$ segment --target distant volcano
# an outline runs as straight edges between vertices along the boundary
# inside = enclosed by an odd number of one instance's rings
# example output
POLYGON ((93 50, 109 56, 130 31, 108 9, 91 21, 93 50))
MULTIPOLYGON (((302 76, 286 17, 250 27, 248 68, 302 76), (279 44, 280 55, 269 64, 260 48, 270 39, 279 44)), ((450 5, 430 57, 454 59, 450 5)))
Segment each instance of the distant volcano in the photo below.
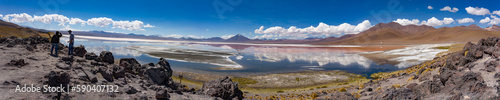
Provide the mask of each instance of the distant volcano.
POLYGON ((252 40, 240 34, 238 34, 230 38, 225 40, 225 41, 230 42, 245 42, 250 41, 252 40))

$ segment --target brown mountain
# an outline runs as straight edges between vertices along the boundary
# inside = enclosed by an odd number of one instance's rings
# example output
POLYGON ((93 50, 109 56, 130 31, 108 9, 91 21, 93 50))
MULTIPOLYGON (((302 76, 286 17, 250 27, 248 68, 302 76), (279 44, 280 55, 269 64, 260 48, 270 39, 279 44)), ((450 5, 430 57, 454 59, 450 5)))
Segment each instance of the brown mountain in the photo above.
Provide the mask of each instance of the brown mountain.
POLYGON ((500 26, 494 25, 491 26, 484 29, 487 29, 485 30, 492 31, 500 31, 500 26))
POLYGON ((419 26, 415 25, 409 25, 403 26, 394 22, 389 23, 381 23, 376 25, 371 28, 356 35, 351 37, 340 40, 330 41, 319 41, 312 44, 319 44, 342 45, 394 45, 417 44, 440 43, 461 43, 471 41, 477 41, 482 38, 493 37, 500 37, 500 31, 488 31, 480 28, 476 25, 472 25, 460 27, 444 27, 437 29, 430 26, 423 25, 419 26))
POLYGON ((18 25, 13 23, 2 21, 4 20, 0 20, 0 37, 9 37, 13 36, 22 37, 39 36, 48 37, 48 32, 44 32, 36 29, 24 27, 18 25))
POLYGON ((350 45, 354 44, 358 45, 371 44, 382 44, 387 40, 404 38, 419 34, 423 31, 435 29, 435 28, 430 26, 424 25, 416 26, 418 25, 408 25, 404 26, 399 24, 400 23, 393 22, 389 22, 391 23, 380 23, 372 27, 371 28, 356 35, 341 39, 337 39, 333 41, 325 40, 319 41, 313 44, 335 44, 350 45))
POLYGON ((455 26, 458 27, 471 29, 477 29, 481 30, 484 29, 474 24, 467 26, 462 26, 464 25, 460 26, 455 26))

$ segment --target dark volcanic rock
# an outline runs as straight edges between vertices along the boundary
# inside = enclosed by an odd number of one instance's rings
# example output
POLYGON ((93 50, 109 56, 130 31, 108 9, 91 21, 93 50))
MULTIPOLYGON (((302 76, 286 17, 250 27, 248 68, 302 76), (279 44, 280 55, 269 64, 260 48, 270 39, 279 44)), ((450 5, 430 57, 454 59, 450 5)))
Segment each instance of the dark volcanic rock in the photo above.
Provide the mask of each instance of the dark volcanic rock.
POLYGON ((170 96, 167 91, 167 90, 162 89, 162 90, 157 91, 156 94, 155 98, 158 100, 169 100, 170 96))
POLYGON ((87 52, 84 46, 82 45, 81 45, 74 47, 74 51, 73 49, 74 52, 75 57, 76 56, 83 57, 87 52))
POLYGON ((131 86, 127 86, 129 87, 125 87, 122 89, 126 92, 124 93, 130 94, 134 94, 140 91, 138 91, 138 90, 131 86))
POLYGON ((72 56, 63 56, 65 57, 61 57, 62 62, 63 61, 67 61, 72 62, 74 61, 74 57, 72 56))
POLYGON ((111 69, 109 69, 105 66, 101 66, 100 68, 99 66, 99 71, 103 77, 103 78, 109 82, 113 82, 114 81, 113 74, 113 70, 111 69))
POLYGON ((90 60, 95 60, 98 56, 96 54, 92 53, 86 53, 85 55, 85 59, 90 60))
POLYGON ((387 91, 382 92, 382 94, 380 94, 374 97, 372 97, 372 99, 381 100, 420 100, 422 97, 414 93, 411 89, 405 88, 401 88, 399 89, 391 89, 387 91))
POLYGON ((12 60, 8 63, 7 64, 7 65, 12 66, 24 66, 29 64, 25 62, 24 59, 18 59, 16 60, 12 60))
POLYGON ((64 87, 69 88, 67 87, 70 81, 70 77, 71 78, 68 73, 64 72, 56 72, 52 71, 47 75, 46 74, 45 78, 48 78, 48 85, 51 86, 58 86, 62 85, 64 87))
POLYGON ((144 73, 144 75, 147 75, 154 83, 159 84, 165 84, 169 82, 170 79, 171 81, 172 71, 169 64, 164 58, 160 58, 160 61, 154 66, 150 66, 152 65, 148 64, 145 66, 143 67, 147 67, 147 68, 144 73))
POLYGON ((238 88, 238 84, 236 82, 232 82, 232 80, 228 77, 226 75, 226 77, 210 81, 211 82, 204 83, 201 92, 201 94, 203 94, 215 97, 219 97, 223 99, 243 99, 243 92, 238 88))
POLYGON ((357 98, 355 98, 352 94, 345 92, 339 92, 341 93, 336 93, 328 95, 330 96, 330 99, 335 100, 357 100, 357 98))
POLYGON ((114 57, 112 53, 108 51, 102 51, 99 56, 100 59, 104 62, 110 63, 110 64, 114 63, 114 57))
POLYGON ((114 65, 110 68, 112 68, 114 78, 117 78, 115 79, 120 78, 126 77, 125 76, 125 72, 124 68, 121 67, 117 65, 114 65))
POLYGON ((138 61, 137 62, 135 58, 121 58, 120 61, 120 66, 124 67, 125 71, 130 72, 128 73, 138 74, 140 72, 141 68, 141 66, 138 61))

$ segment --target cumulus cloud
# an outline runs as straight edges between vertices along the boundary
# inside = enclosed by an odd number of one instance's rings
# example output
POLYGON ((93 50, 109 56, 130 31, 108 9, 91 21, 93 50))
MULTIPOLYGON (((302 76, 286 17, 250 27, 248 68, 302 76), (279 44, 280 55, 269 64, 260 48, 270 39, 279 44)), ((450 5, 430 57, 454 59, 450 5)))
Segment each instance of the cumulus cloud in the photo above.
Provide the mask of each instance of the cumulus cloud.
POLYGON ((410 20, 408 19, 398 19, 393 22, 396 22, 404 26, 409 25, 419 25, 419 22, 421 22, 417 19, 410 20))
POLYGON ((494 11, 490 14, 496 14, 500 16, 500 10, 496 10, 498 11, 494 11))
POLYGON ((78 24, 85 25, 86 21, 83 20, 79 18, 71 18, 69 22, 69 24, 74 25, 74 24, 78 24))
POLYGON ((373 25, 367 20, 365 20, 357 25, 353 25, 346 23, 341 24, 337 26, 331 25, 326 24, 322 22, 317 26, 316 27, 312 26, 304 28, 297 28, 296 26, 292 26, 287 29, 280 26, 271 27, 264 30, 264 26, 261 26, 258 30, 257 28, 254 32, 258 34, 263 34, 262 36, 258 36, 254 38, 263 38, 280 37, 301 38, 306 38, 310 36, 327 36, 343 34, 356 34, 369 28, 373 25))
POLYGON ((449 18, 444 18, 443 21, 444 24, 449 24, 455 21, 453 20, 455 19, 449 18))
POLYGON ((226 39, 228 39, 236 35, 223 35, 225 36, 221 36, 221 38, 226 39))
POLYGON ((436 26, 440 26, 446 24, 450 24, 455 21, 451 18, 445 18, 442 20, 440 20, 434 17, 431 18, 426 21, 422 21, 421 24, 422 25, 426 25, 436 27, 436 26))
POLYGON ((144 27, 144 23, 141 21, 136 20, 134 21, 113 21, 113 28, 117 28, 129 30, 135 31, 136 30, 145 30, 141 28, 144 27))
POLYGON ((104 27, 109 25, 113 23, 113 20, 110 18, 102 17, 98 17, 100 18, 92 18, 87 20, 87 24, 90 25, 98 26, 100 27, 104 27))
POLYGON ((71 20, 67 17, 62 15, 54 14, 46 14, 42 16, 38 16, 34 15, 34 21, 36 21, 48 24, 52 22, 52 21, 57 22, 58 22, 60 26, 65 26, 65 23, 69 22, 71 20))
POLYGON ((488 17, 484 18, 486 19, 481 19, 479 23, 484 23, 482 24, 490 22, 492 20, 488 17))
POLYGON ((23 14, 8 14, 4 16, 3 15, 3 20, 6 21, 17 23, 23 23, 27 22, 32 23, 34 20, 32 16, 25 13, 21 13, 23 14))
POLYGON ((431 6, 426 7, 429 9, 433 9, 433 7, 431 6))
POLYGON ((459 21, 457 22, 461 24, 464 23, 471 23, 476 22, 471 18, 462 18, 464 19, 460 19, 456 20, 459 21))
POLYGON ((446 11, 453 12, 454 13, 458 11, 459 9, 455 7, 452 8, 448 6, 443 7, 445 8, 440 9, 440 11, 446 11))
POLYGON ((474 7, 476 8, 472 7, 468 6, 470 7, 468 7, 464 9, 468 12, 467 13, 474 15, 485 15, 490 13, 490 11, 488 9, 484 8, 474 7))
POLYGON ((24 13, 20 13, 22 14, 9 14, 4 16, 0 14, 0 18, 1 18, 5 21, 16 23, 22 23, 27 22, 31 23, 35 21, 47 24, 49 24, 53 22, 57 22, 59 26, 61 26, 66 27, 62 29, 67 29, 68 26, 66 24, 74 25, 75 24, 88 25, 92 25, 101 27, 105 27, 110 25, 113 24, 111 28, 116 28, 134 31, 139 30, 144 30, 143 27, 148 28, 156 27, 155 26, 148 24, 145 25, 142 21, 134 20, 136 21, 115 21, 110 18, 102 17, 89 19, 86 21, 79 18, 69 18, 63 15, 55 14, 46 14, 42 16, 33 15, 32 17, 31 15, 24 13))
POLYGON ((480 20, 480 23, 485 24, 483 23, 488 23, 488 25, 496 25, 500 23, 500 18, 496 17, 491 19, 488 17, 485 18, 480 20))

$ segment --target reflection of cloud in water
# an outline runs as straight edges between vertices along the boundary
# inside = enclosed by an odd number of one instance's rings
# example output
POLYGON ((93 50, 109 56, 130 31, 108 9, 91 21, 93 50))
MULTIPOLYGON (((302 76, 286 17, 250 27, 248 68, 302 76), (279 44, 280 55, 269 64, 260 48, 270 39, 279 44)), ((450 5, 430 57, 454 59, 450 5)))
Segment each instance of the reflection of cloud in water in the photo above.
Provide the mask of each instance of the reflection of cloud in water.
POLYGON ((448 46, 451 44, 426 44, 424 45, 420 45, 408 47, 401 49, 390 50, 388 51, 383 52, 383 54, 390 55, 403 55, 400 57, 394 58, 389 60, 397 61, 401 63, 395 65, 400 68, 405 68, 414 65, 418 64, 427 60, 432 60, 435 56, 437 54, 440 52, 443 52, 448 50, 446 49, 435 49, 435 47, 444 46, 448 46))
POLYGON ((361 65, 366 68, 369 68, 372 61, 364 57, 357 54, 334 53, 283 53, 271 52, 273 53, 254 53, 254 55, 258 60, 271 62, 275 62, 285 60, 285 59, 290 61, 291 62, 302 61, 317 62, 319 66, 322 66, 331 63, 338 63, 342 65, 358 64, 361 65))
POLYGON ((162 57, 167 59, 185 62, 203 63, 233 68, 240 68, 244 67, 235 62, 230 59, 229 58, 229 57, 234 55, 233 53, 227 52, 219 52, 208 50, 185 49, 179 48, 157 47, 158 46, 129 46, 127 48, 139 51, 154 57, 162 57))
POLYGON ((102 46, 97 46, 95 47, 85 47, 88 52, 92 52, 98 55, 102 52, 100 51, 109 51, 113 53, 115 55, 119 55, 130 56, 137 57, 141 55, 143 55, 139 52, 134 50, 128 49, 124 47, 118 47, 102 46))

